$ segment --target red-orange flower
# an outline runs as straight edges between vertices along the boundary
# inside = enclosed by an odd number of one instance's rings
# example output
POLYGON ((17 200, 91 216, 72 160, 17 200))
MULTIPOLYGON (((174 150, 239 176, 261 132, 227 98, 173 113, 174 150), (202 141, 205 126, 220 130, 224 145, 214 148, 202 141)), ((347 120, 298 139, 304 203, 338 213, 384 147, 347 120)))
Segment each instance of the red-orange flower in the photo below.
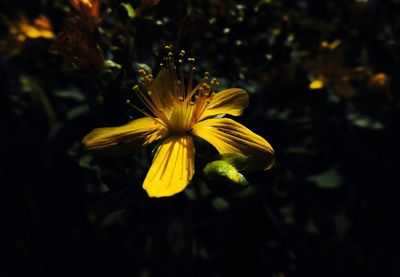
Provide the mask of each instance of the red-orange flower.
POLYGON ((77 12, 84 18, 99 18, 100 14, 100 0, 70 0, 70 3, 77 12))
POLYGON ((82 70, 99 70, 103 68, 104 62, 104 57, 101 51, 98 47, 92 32, 89 26, 79 18, 74 17, 68 19, 66 24, 67 28, 66 30, 58 35, 56 41, 52 46, 50 50, 53 54, 58 54, 63 56, 70 60, 74 66, 82 70))
POLYGON ((390 80, 391 78, 386 74, 381 72, 374 75, 368 80, 367 85, 367 90, 372 93, 375 94, 391 95, 390 84, 390 80))

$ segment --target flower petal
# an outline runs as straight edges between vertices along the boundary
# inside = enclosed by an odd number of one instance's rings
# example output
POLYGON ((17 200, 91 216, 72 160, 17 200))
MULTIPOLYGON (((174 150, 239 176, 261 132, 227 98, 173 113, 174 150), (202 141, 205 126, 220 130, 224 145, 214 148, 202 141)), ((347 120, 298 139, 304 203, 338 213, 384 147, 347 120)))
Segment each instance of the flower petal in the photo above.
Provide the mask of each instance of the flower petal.
POLYGON ((164 105, 163 109, 170 110, 175 97, 177 98, 176 93, 174 79, 170 70, 166 68, 162 68, 159 72, 154 80, 152 81, 150 89, 151 89, 152 93, 155 93, 164 105))
POLYGON ((147 192, 150 197, 162 197, 171 196, 183 190, 189 183, 194 173, 194 161, 195 151, 192 139, 190 136, 184 135, 186 136, 173 136, 166 139, 159 147, 154 157, 153 162, 145 179, 143 185, 143 187, 147 192))
POLYGON ((115 154, 126 154, 126 152, 131 152, 135 151, 139 148, 144 146, 164 137, 168 130, 159 122, 149 117, 144 117, 132 121, 125 125, 117 127, 96 128, 82 139, 83 146, 88 150, 104 153, 115 154))
POLYGON ((248 94, 245 90, 237 88, 231 88, 219 92, 213 95, 210 102, 205 110, 201 116, 199 120, 204 119, 204 118, 221 114, 227 114, 235 116, 242 115, 243 109, 247 107, 249 102, 249 98, 248 94))
POLYGON ((248 156, 247 167, 250 169, 268 169, 272 167, 274 163, 274 151, 271 145, 267 141, 244 126, 228 118, 211 118, 198 123, 192 128, 192 134, 204 139, 214 146, 221 154, 228 153, 241 153, 248 156))

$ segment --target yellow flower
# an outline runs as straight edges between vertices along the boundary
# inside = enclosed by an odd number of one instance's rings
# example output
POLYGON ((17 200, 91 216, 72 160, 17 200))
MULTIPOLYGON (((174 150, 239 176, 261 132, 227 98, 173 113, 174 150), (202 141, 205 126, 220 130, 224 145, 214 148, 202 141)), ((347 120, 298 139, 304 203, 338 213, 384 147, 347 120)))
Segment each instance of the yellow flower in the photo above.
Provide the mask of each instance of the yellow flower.
POLYGON ((182 63, 184 51, 180 51, 179 66, 175 66, 171 51, 165 60, 165 64, 155 79, 143 70, 140 70, 145 83, 146 94, 137 86, 133 87, 141 100, 147 108, 149 112, 142 112, 147 116, 132 121, 125 125, 119 127, 99 128, 95 129, 85 137, 82 142, 86 149, 100 152, 125 153, 147 145, 157 140, 162 140, 155 153, 152 164, 143 183, 143 187, 150 197, 161 197, 170 196, 180 192, 189 184, 194 173, 194 167, 195 149, 192 137, 199 137, 213 145, 219 153, 240 153, 248 156, 247 168, 267 170, 274 164, 274 151, 272 147, 267 141, 244 126, 229 118, 221 118, 225 114, 236 116, 241 115, 244 108, 248 106, 248 94, 244 90, 237 88, 228 89, 215 93, 214 88, 217 82, 213 79, 209 85, 207 76, 193 89, 193 72, 192 63, 194 59, 188 59, 190 70, 186 79, 182 63))
POLYGON ((53 32, 51 23, 49 19, 45 16, 41 15, 32 22, 29 22, 25 16, 21 16, 19 20, 15 22, 12 22, 6 19, 6 22, 8 26, 8 35, 0 39, 0 52, 5 53, 9 57, 13 57, 19 55, 23 51, 25 43, 27 39, 52 39, 55 37, 53 32))
POLYGON ((341 40, 336 40, 330 43, 326 41, 321 42, 320 47, 321 51, 319 59, 315 60, 309 60, 304 63, 304 67, 310 74, 312 79, 309 84, 309 90, 317 90, 326 88, 330 88, 334 93, 334 94, 340 98, 347 99, 355 96, 356 92, 353 88, 350 81, 364 77, 370 70, 369 68, 361 66, 353 68, 348 68, 344 62, 344 55, 342 49, 340 48, 341 44, 341 40))
POLYGON ((19 21, 14 24, 9 22, 9 33, 19 41, 22 42, 29 38, 34 39, 41 38, 50 39, 54 38, 54 33, 53 33, 51 24, 49 20, 46 16, 42 15, 37 18, 31 24, 25 17, 21 17, 19 21))

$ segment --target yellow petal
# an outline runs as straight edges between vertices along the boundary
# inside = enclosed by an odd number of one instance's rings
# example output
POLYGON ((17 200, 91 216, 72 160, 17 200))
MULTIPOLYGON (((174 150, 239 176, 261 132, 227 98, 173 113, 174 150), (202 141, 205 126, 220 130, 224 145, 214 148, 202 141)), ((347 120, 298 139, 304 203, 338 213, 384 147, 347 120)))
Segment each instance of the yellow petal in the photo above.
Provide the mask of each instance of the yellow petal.
POLYGON ((192 128, 192 134, 204 139, 214 146, 221 154, 228 153, 241 153, 248 156, 248 163, 247 165, 249 169, 268 169, 272 167, 274 163, 274 151, 271 145, 263 138, 242 125, 229 118, 211 118, 198 123, 192 128))
POLYGON ((132 121, 125 125, 117 127, 96 128, 82 139, 83 146, 88 150, 104 153, 115 154, 127 154, 125 153, 135 151, 139 148, 144 146, 164 137, 168 130, 159 122, 149 117, 144 117, 132 121))
POLYGON ((151 84, 151 89, 152 93, 156 93, 161 100, 161 102, 165 105, 164 109, 170 110, 173 102, 177 97, 176 95, 176 91, 174 81, 174 79, 170 70, 166 68, 162 68, 159 72, 156 77, 151 84))
POLYGON ((150 197, 162 197, 171 196, 182 191, 189 183, 194 173, 194 161, 195 151, 191 136, 184 135, 186 136, 173 136, 166 139, 159 147, 156 153, 151 166, 142 186, 147 192, 150 197))
POLYGON ((249 98, 248 94, 245 90, 237 88, 233 88, 224 90, 217 93, 212 96, 211 101, 208 105, 206 109, 201 116, 199 120, 211 116, 222 114, 227 114, 235 116, 238 116, 242 114, 243 110, 247 107, 249 102, 249 98))

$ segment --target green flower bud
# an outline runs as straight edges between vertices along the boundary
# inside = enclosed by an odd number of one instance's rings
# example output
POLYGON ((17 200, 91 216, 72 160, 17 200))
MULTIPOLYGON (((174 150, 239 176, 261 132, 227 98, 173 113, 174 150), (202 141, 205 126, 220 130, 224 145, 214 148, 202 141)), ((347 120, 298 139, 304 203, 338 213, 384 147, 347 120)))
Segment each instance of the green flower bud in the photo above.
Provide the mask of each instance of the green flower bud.
POLYGON ((240 153, 225 153, 220 155, 221 159, 222 160, 232 165, 240 170, 244 169, 246 166, 248 159, 248 157, 240 153))
POLYGON ((240 173, 238 171, 233 165, 224 160, 217 160, 212 162, 211 162, 206 165, 203 170, 205 176, 208 181, 207 184, 210 189, 219 191, 228 189, 233 188, 240 188, 247 187, 248 183, 244 176, 240 173))

